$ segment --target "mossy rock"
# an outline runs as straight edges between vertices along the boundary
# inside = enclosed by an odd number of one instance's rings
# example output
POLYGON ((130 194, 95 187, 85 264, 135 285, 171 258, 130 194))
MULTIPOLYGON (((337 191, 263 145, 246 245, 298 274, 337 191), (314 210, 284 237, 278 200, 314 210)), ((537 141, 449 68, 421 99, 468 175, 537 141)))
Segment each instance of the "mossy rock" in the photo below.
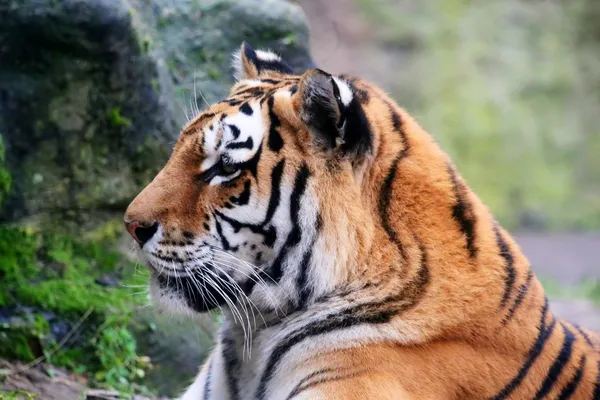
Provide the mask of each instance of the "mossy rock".
POLYGON ((255 0, 69 0, 50 2, 35 0, 9 0, 8 7, 0 7, 0 59, 0 130, 5 142, 0 148, 0 205, 5 198, 0 220, 26 222, 40 227, 65 228, 69 231, 87 232, 123 211, 135 195, 149 182, 166 160, 180 129, 195 107, 203 108, 203 98, 213 103, 224 96, 231 83, 229 70, 230 54, 246 39, 257 47, 269 47, 283 54, 300 70, 310 65, 307 46, 308 36, 303 14, 297 6, 280 0, 259 1, 255 0), (3 169, 2 148, 6 148, 7 168, 3 169), (7 196, 9 186, 14 190, 7 196))

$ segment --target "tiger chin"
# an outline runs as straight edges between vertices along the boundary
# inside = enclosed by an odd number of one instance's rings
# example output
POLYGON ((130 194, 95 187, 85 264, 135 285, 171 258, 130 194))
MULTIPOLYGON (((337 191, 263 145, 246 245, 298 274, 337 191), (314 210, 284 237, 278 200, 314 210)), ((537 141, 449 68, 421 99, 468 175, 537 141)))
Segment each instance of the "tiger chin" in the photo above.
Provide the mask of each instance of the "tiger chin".
POLYGON ((234 57, 237 80, 226 99, 209 107, 186 124, 165 167, 131 203, 124 218, 127 229, 140 246, 143 257, 152 272, 152 293, 154 300, 170 309, 195 314, 220 308, 224 320, 214 350, 182 398, 186 400, 213 399, 245 400, 286 399, 600 399, 600 339, 597 334, 553 316, 541 286, 515 241, 502 229, 429 134, 381 90, 362 79, 313 69, 297 74, 278 55, 243 44, 234 57))

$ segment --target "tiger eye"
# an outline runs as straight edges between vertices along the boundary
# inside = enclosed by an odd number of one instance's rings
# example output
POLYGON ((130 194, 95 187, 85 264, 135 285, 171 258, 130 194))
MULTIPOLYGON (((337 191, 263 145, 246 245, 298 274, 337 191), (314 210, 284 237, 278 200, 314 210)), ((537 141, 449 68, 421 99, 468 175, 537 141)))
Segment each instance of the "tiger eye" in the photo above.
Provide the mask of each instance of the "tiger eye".
POLYGON ((222 171, 228 175, 230 175, 236 172, 237 168, 235 165, 229 164, 225 164, 225 162, 222 166, 222 171))

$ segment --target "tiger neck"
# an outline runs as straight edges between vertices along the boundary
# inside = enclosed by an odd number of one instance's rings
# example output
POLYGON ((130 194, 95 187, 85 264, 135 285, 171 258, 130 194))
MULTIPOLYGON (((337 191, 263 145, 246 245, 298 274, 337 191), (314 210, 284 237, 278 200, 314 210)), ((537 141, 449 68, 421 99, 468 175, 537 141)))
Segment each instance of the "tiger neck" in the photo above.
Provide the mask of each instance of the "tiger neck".
POLYGON ((477 196, 471 191, 447 156, 429 135, 405 112, 386 100, 389 113, 385 118, 392 119, 392 124, 379 123, 378 126, 393 127, 377 134, 379 143, 376 163, 387 167, 377 169, 371 177, 371 192, 376 194, 371 203, 377 227, 366 269, 374 286, 396 305, 388 307, 394 318, 415 319, 412 328, 420 330, 423 334, 422 340, 448 330, 461 330, 466 325, 465 334, 471 334, 475 324, 483 321, 500 326, 513 317, 523 301, 522 293, 530 292, 527 301, 540 306, 545 302, 544 291, 531 272, 528 261, 508 233, 503 230, 477 196), (423 329, 428 319, 436 322, 423 329))

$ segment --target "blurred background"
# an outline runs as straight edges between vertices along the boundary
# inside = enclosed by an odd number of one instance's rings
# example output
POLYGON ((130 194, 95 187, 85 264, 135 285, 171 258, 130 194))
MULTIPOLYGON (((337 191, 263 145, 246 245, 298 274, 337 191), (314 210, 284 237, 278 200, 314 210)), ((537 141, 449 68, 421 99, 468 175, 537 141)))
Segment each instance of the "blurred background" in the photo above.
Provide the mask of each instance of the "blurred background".
POLYGON ((452 157, 462 174, 507 229, 514 233, 551 298, 557 314, 600 331, 600 72, 600 2, 593 0, 298 0, 0 0, 0 331, 0 398, 69 399, 174 396, 188 384, 211 346, 218 317, 209 315, 190 321, 159 314, 146 305, 146 270, 136 263, 132 242, 123 235, 121 216, 129 202, 163 165, 183 123, 194 107, 223 99, 231 82, 230 55, 245 39, 255 47, 272 48, 301 71, 313 62, 325 71, 356 74, 377 83, 418 119, 452 157))

